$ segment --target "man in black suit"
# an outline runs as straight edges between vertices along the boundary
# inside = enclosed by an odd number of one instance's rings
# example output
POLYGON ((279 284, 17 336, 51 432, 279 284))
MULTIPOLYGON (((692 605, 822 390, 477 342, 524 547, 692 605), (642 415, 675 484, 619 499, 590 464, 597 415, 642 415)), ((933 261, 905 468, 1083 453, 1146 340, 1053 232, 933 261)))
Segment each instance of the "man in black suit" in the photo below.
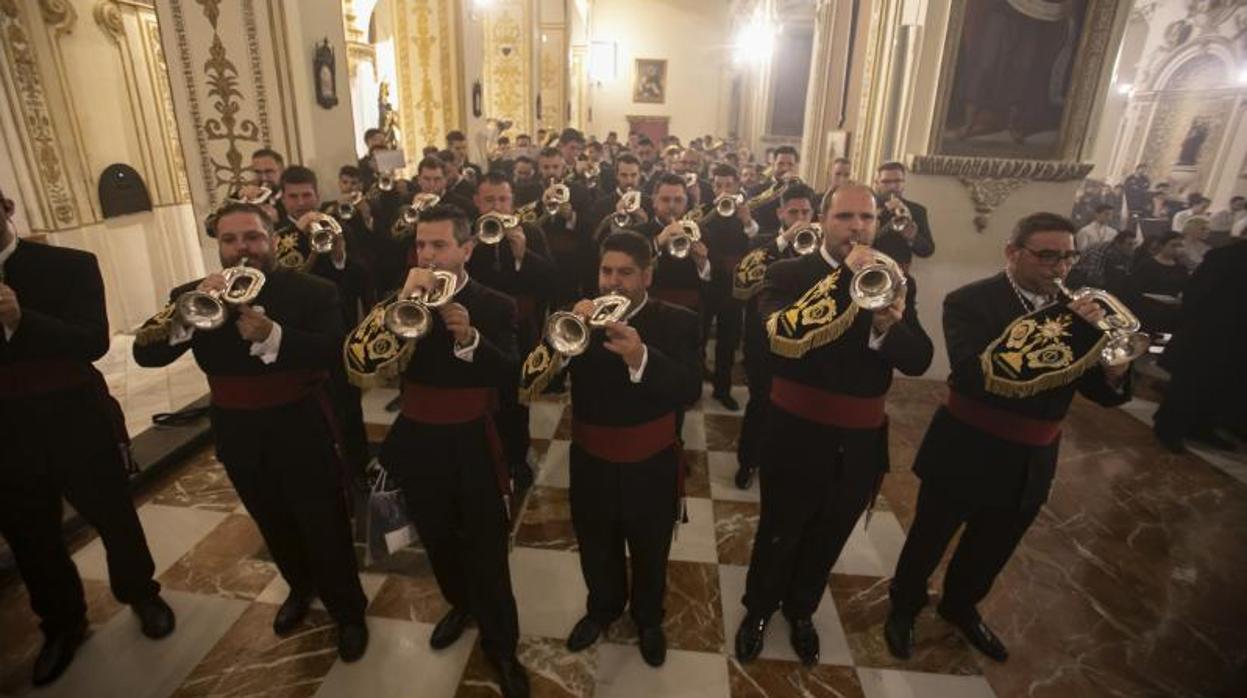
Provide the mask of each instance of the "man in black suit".
POLYGON ((443 160, 437 157, 426 157, 419 162, 415 181, 416 191, 440 196, 443 203, 452 204, 461 209, 470 220, 475 218, 479 214, 473 202, 474 189, 469 192, 462 186, 454 190, 448 190, 448 166, 443 160))
POLYGON ((541 198, 543 191, 537 172, 537 161, 528 155, 520 155, 515 159, 512 174, 512 182, 514 189, 514 203, 517 209, 541 198))
POLYGON ((715 325, 715 365, 712 380, 714 398, 731 411, 739 410, 740 406, 730 392, 736 352, 741 343, 744 304, 733 296, 733 279, 737 267, 749 249, 751 238, 757 234, 759 226, 752 216, 741 190, 738 172, 732 165, 718 164, 712 172, 713 197, 702 205, 701 227, 711 267, 711 278, 705 289, 704 297, 706 308, 702 316, 702 335, 705 342, 710 335, 711 325, 715 325), (738 197, 733 216, 722 216, 717 211, 715 203, 718 197, 738 197))
POLYGON ((771 411, 763 449, 761 513, 743 599, 747 612, 736 635, 735 648, 739 661, 750 662, 760 654, 769 617, 780 607, 789 623, 792 647, 805 665, 814 665, 819 658, 819 638, 811 620, 826 587, 827 576, 858 519, 870 504, 888 467, 885 398, 896 369, 907 375, 921 375, 931 363, 933 347, 917 317, 913 279, 908 279, 889 305, 873 312, 861 309, 849 294, 855 273, 876 258, 870 247, 875 233, 876 211, 873 193, 868 187, 850 184, 825 199, 822 214, 823 244, 818 253, 773 263, 767 269, 758 309, 766 320, 772 353, 771 411))
MULTIPOLYGON (((605 238, 599 268, 599 294, 620 294, 629 300, 628 314, 592 336, 584 353, 573 357, 562 356, 543 343, 525 361, 524 392, 530 399, 565 369, 572 374, 571 514, 579 545, 582 570, 589 591, 586 615, 577 623, 566 642, 571 652, 588 648, 628 606, 639 632, 640 653, 648 665, 661 666, 665 660, 666 644, 662 628, 666 568, 682 481, 676 415, 701 392, 697 317, 689 311, 648 296, 647 289, 653 278, 651 245, 646 238, 626 230, 605 238), (631 558, 631 593, 628 588, 628 554, 631 558)), ((571 310, 585 320, 593 313, 593 301, 582 300, 571 310)))
POLYGON ((670 243, 673 237, 684 233, 680 222, 688 209, 688 195, 683 179, 677 174, 666 174, 659 177, 654 190, 654 217, 632 228, 651 240, 655 250, 656 258, 650 295, 701 313, 703 285, 712 279, 712 271, 708 256, 708 249, 703 241, 692 242, 687 256, 677 257, 670 252, 670 243))
MULTIPOLYGON (((629 153, 623 153, 617 159, 615 165, 615 189, 604 191, 595 202, 588 217, 589 229, 594 232, 593 239, 599 239, 601 226, 606 219, 618 210, 620 200, 628 192, 641 190, 641 164, 637 157, 629 153)), ((652 215, 652 201, 648 195, 642 197, 642 207, 645 211, 646 220, 652 215)), ((596 263, 590 265, 593 277, 596 281, 596 263)))
POLYGON ((368 191, 376 180, 377 174, 374 158, 374 153, 380 150, 384 150, 386 145, 386 136, 383 130, 374 127, 366 130, 364 134, 364 141, 367 153, 357 161, 360 173, 361 191, 368 191))
POLYGON ((773 234, 778 231, 780 224, 778 217, 778 210, 780 206, 780 192, 790 179, 798 176, 799 162, 799 153, 793 146, 782 145, 774 149, 774 158, 771 176, 754 186, 753 190, 747 193, 751 196, 759 196, 765 192, 772 192, 762 203, 754 209, 753 216, 758 222, 761 232, 773 234))
POLYGON ((743 327, 743 362, 749 392, 738 441, 738 468, 734 481, 741 490, 748 488, 762 458, 761 448, 769 406, 771 353, 764 318, 760 315, 758 294, 768 266, 777 261, 798 256, 793 247, 793 237, 800 228, 812 222, 815 214, 814 202, 815 194, 807 185, 799 184, 786 188, 781 196, 779 217, 782 227, 779 233, 759 234, 750 241, 751 249, 733 275, 733 295, 745 303, 743 327))
MULTIPOLYGON (((458 279, 452 299, 431 312, 432 326, 422 339, 401 341, 387 330, 382 319, 390 302, 381 303, 347 341, 347 357, 365 357, 349 365, 353 377, 367 383, 377 367, 366 361, 384 343, 381 359, 402 373, 402 415, 391 428, 381 449, 380 462, 399 481, 410 515, 427 552, 441 593, 452 609, 434 627, 429 645, 442 650, 457 641, 471 618, 480 629, 482 650, 498 673, 504 696, 528 696, 528 677, 517 659, 518 619, 508 568, 508 513, 513 489, 493 417, 503 390, 514 390, 518 369, 515 302, 471 277, 465 265, 478 249, 465 216, 454 206, 440 205, 424 211, 416 227, 416 265, 398 297, 409 298, 415 290, 435 288, 434 269, 450 272, 458 279)), ((483 183, 486 193, 491 185, 488 178, 483 183)))
POLYGON ((1071 303, 1060 297, 1052 279, 1067 275, 1076 256, 1074 223, 1057 214, 1039 213, 1020 219, 1005 250, 1006 271, 962 287, 945 297, 943 321, 951 368, 949 401, 937 410, 912 466, 922 480, 915 515, 890 588, 891 606, 883 634, 894 657, 909 658, 914 640, 914 619, 927 602, 927 582, 957 530, 966 525, 944 579, 944 591, 938 611, 978 649, 998 662, 1008 658, 1005 646, 984 623, 976 609, 1046 500, 1057 462, 1060 426, 1076 391, 1105 406, 1119 405, 1129 399, 1128 366, 1106 367, 1099 364, 1099 344, 1104 334, 1094 327, 1105 311, 1089 298, 1071 303), (1035 325, 1061 328, 1047 345, 1027 335, 1035 325))
MULTIPOLYGON (((511 298, 517 305, 517 336, 519 351, 526 352, 537 345, 540 340, 546 309, 557 288, 557 274, 543 230, 533 224, 522 223, 506 230, 504 239, 497 244, 488 245, 478 241, 465 267, 476 281, 511 298)), ((530 441, 528 407, 517 403, 518 373, 510 376, 509 385, 502 390, 498 419, 508 463, 519 490, 526 490, 534 478, 528 459, 530 441)), ((475 206, 484 214, 512 215, 514 211, 510 181, 500 172, 490 172, 483 178, 477 191, 475 206)))
POLYGON ((139 328, 132 352, 141 367, 166 366, 190 349, 207 377, 211 393, 211 417, 218 455, 291 591, 275 616, 273 631, 282 637, 298 630, 317 594, 339 626, 338 653, 345 662, 361 658, 369 640, 364 618, 366 599, 359 580, 343 486, 346 468, 339 460, 332 435, 334 418, 325 389, 333 366, 339 363, 343 327, 336 286, 316 276, 276 265, 272 223, 260 208, 247 204, 229 204, 220 211, 216 230, 222 268, 243 264, 266 277, 258 295, 248 303, 226 306, 228 317, 215 329, 198 329, 182 322, 177 302, 186 292, 219 293, 227 284, 223 272, 174 288, 167 307, 139 328))
POLYGON ((68 667, 87 630, 83 585, 62 537, 62 496, 98 531, 107 552, 110 586, 118 602, 129 604, 139 618, 143 634, 156 640, 173 632, 175 614, 159 596, 160 585, 153 579, 154 564, 128 489, 125 418, 93 363, 108 351, 109 341, 103 282, 94 255, 70 249, 18 240, 13 224, 14 203, 0 192, 0 423, 0 530, 14 555, 34 611, 40 618, 45 642, 35 662, 32 680, 36 686, 53 682, 68 667))
POLYGON ((876 188, 879 208, 879 241, 888 249, 901 251, 908 250, 911 254, 902 254, 895 260, 907 268, 914 256, 924 258, 932 256, 935 248, 926 208, 918 203, 903 197, 907 171, 901 162, 886 162, 879 166, 876 176, 876 188), (893 237, 899 242, 903 241, 903 245, 892 245, 893 237), (905 207, 909 212, 908 220, 903 217, 905 207))

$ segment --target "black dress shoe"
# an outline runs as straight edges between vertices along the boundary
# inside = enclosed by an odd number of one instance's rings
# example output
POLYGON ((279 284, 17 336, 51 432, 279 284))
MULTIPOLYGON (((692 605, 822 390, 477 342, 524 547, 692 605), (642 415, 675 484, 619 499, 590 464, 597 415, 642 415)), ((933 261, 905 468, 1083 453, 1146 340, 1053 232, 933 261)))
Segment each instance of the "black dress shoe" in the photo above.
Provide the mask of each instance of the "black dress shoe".
POLYGON ((366 650, 369 640, 369 632, 365 623, 361 621, 357 623, 349 623, 340 625, 338 631, 338 653, 343 662, 350 663, 356 661, 362 657, 366 650))
POLYGON ((883 628, 885 641, 891 654, 898 659, 907 660, 911 657, 914 643, 914 619, 892 610, 888 614, 883 628))
POLYGON ((467 625, 471 617, 468 611, 453 607, 436 625, 430 637, 430 646, 434 649, 439 650, 447 648, 459 639, 467 625))
POLYGON ((33 686, 41 686, 51 683, 61 676, 71 663, 77 649, 84 640, 87 628, 85 619, 78 627, 48 636, 35 661, 32 677, 33 686))
POLYGON ((734 478, 735 485, 742 490, 746 490, 750 487, 757 469, 750 465, 740 464, 734 478))
POLYGON ((716 392, 712 396, 727 409, 731 411, 736 411, 740 410, 740 406, 737 400, 728 393, 720 393, 716 392))
POLYGON ((639 642, 640 652, 644 661, 652 667, 659 667, 664 664, 666 656, 666 640, 664 632, 660 625, 639 629, 639 642))
POLYGON ((807 666, 813 666, 817 664, 820 652, 820 643, 818 635, 811 618, 806 617, 790 621, 790 642, 801 663, 807 666))
POLYGON ((970 644, 985 655, 998 662, 1005 662, 1008 658, 1008 651, 1004 644, 983 621, 976 610, 961 612, 954 612, 943 607, 937 607, 937 611, 941 617, 956 627, 970 644))
POLYGON ((526 671, 515 656, 505 658, 491 657, 490 662, 494 667, 497 674, 500 689, 504 698, 527 698, 530 694, 529 679, 526 671))
POLYGON ((292 590, 278 610, 273 623, 273 629, 276 635, 283 636, 292 633, 302 622, 306 617, 315 597, 313 593, 292 590))
POLYGON ((747 614, 739 626, 735 639, 735 655, 739 662, 744 663, 750 662, 757 658, 763 648, 765 632, 770 617, 756 616, 747 614))
POLYGON ((578 652, 588 648, 598 640, 603 630, 602 626, 586 615, 577 622, 567 639, 566 644, 569 651, 578 652))
POLYGON ((176 624, 175 614, 169 605, 158 595, 150 597, 131 604, 132 611, 139 617, 142 633, 147 637, 153 639, 160 639, 172 633, 176 624))

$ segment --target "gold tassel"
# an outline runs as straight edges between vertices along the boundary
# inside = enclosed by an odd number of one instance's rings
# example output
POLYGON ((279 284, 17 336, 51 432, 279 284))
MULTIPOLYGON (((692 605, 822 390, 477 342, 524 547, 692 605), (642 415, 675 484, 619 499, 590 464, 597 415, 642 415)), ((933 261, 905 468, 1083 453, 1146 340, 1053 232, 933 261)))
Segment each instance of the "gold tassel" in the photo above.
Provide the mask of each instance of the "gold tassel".
POLYGON ((1063 387, 1077 380, 1089 369, 1098 364, 1101 352, 1108 339, 1106 333, 1080 358, 1064 369, 1049 372, 1036 378, 1025 381, 1015 381, 995 376, 992 370, 992 353, 1000 339, 994 341, 980 356, 986 391, 999 396, 1011 398, 1023 398, 1032 396, 1048 390, 1063 387))

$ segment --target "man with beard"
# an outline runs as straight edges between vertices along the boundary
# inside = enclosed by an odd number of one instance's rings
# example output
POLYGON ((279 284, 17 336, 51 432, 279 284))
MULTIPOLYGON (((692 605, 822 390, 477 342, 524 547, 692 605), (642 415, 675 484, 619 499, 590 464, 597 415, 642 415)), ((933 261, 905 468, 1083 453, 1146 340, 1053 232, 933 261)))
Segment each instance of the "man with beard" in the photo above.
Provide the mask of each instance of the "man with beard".
MULTIPOLYGON (((607 237, 602 246, 598 289, 600 294, 618 294, 627 299, 628 311, 589 338, 587 350, 573 357, 562 356, 543 343, 530 354, 524 365, 524 393, 530 400, 566 369, 572 377, 571 513, 579 547, 582 570, 588 590, 587 613, 573 628, 566 643, 573 653, 590 647, 628 606, 639 633, 639 650, 646 664, 657 667, 665 662, 666 643, 662 628, 666 568, 682 478, 677 429, 677 414, 700 394, 697 319, 690 311, 650 297, 646 291, 653 279, 652 250, 648 239, 626 230, 607 237)), ((594 313, 594 301, 580 300, 571 311, 585 321, 594 313)))
POLYGON ((823 244, 817 253, 771 264, 765 274, 759 309, 766 322, 772 353, 771 407, 763 451, 761 512, 743 599, 746 612, 735 637, 736 657, 743 662, 753 661, 761 651, 770 616, 781 607, 790 628, 790 643, 803 664, 816 665, 820 654, 819 639, 812 617, 826 589, 827 577, 858 519, 870 504, 888 467, 885 398, 896 369, 907 375, 921 375, 929 365, 934 351, 914 308, 915 289, 912 278, 900 286, 889 304, 875 311, 863 310, 850 294, 854 276, 874 261, 875 199, 869 187, 852 185, 836 190, 822 205, 823 244))
POLYGON ((898 251, 894 258, 907 269, 914 256, 926 258, 933 254, 935 248, 926 207, 903 197, 906 179, 906 168, 901 162, 886 162, 879 166, 876 176, 876 187, 878 203, 880 210, 878 223, 879 231, 879 244, 889 249, 898 251), (905 218, 905 208, 909 215, 905 218))
POLYGON ((537 175, 537 163, 533 158, 527 155, 521 155, 515 159, 512 180, 514 189, 515 207, 520 208, 541 198, 543 189, 537 175))
POLYGON ((265 283, 250 303, 223 306, 229 317, 215 329, 199 329, 183 323, 177 304, 185 292, 221 293, 228 285, 222 272, 172 290, 168 307, 139 328, 133 350, 138 365, 149 367, 166 366, 190 349, 207 377, 211 393, 211 414, 217 454, 250 515, 255 519, 269 551, 291 591, 275 616, 273 631, 283 637, 299 630, 317 594, 339 627, 338 653, 345 662, 361 658, 369 641, 363 613, 367 602, 359 580, 343 487, 344 470, 335 453, 331 412, 324 389, 330 372, 341 363, 342 317, 335 285, 316 276, 278 267, 272 223, 260 208, 247 204, 229 204, 219 214, 217 228, 221 265, 226 269, 242 264, 265 275, 265 283))
POLYGON ((702 286, 711 279, 712 272, 705 243, 700 241, 691 243, 687 256, 677 257, 670 252, 670 244, 673 236, 685 234, 680 222, 686 213, 688 204, 687 191, 683 179, 677 174, 667 174, 660 177, 654 192, 654 218, 633 228, 652 241, 657 255, 653 276, 652 295, 665 301, 686 307, 700 313, 702 286))

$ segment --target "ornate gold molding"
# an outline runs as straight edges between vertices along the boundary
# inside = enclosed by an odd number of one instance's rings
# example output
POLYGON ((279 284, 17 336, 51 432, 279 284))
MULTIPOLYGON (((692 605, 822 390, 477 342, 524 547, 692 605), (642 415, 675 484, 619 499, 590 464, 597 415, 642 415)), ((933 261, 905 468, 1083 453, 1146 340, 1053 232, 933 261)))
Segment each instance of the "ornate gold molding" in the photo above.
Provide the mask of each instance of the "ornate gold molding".
POLYGON ((13 0, 0 0, 0 31, 8 74, 4 76, 7 96, 14 109, 19 128, 24 130, 22 148, 29 167, 39 175, 41 185, 34 188, 43 213, 45 229, 62 229, 75 227, 81 218, 69 183, 59 140, 49 110, 46 92, 40 74, 29 30, 18 3, 13 0))
POLYGON ((150 22, 146 23, 146 41, 155 66, 153 81, 160 96, 160 113, 169 161, 176 192, 176 200, 180 203, 190 202, 191 198, 187 171, 175 114, 167 63, 160 37, 159 26, 153 14, 150 22))
POLYGON ((76 12, 71 4, 65 0, 39 0, 38 4, 44 21, 54 30, 57 35, 64 34, 71 32, 77 18, 76 12))
POLYGON ((567 96, 567 59, 568 53, 566 44, 567 30, 564 23, 541 24, 540 65, 539 77, 541 101, 541 111, 538 117, 541 127, 549 129, 560 129, 565 125, 567 96))
POLYGON ((916 174, 999 179, 1017 179, 1033 181, 1049 181, 1056 182, 1082 179, 1092 170, 1094 164, 1065 161, 1050 161, 939 155, 913 155, 910 159, 910 169, 916 174))
POLYGON ((484 19, 484 86, 487 117, 512 121, 517 132, 531 132, 533 98, 530 78, 532 66, 530 3, 520 0, 496 0, 493 6, 487 10, 484 19))
POLYGON ((982 233, 988 226, 992 212, 1004 202, 1015 190, 1028 183, 1027 179, 1013 178, 977 178, 964 176, 957 178, 967 189, 971 199, 975 206, 975 214, 973 222, 978 233, 982 233))
POLYGON ((448 131, 461 127, 459 115, 459 73, 455 40, 457 33, 457 3, 452 0, 397 0, 393 3, 396 53, 398 68, 398 104, 402 122, 403 146, 408 162, 413 163, 419 160, 421 146, 427 144, 441 145, 448 131))
POLYGON ((124 19, 120 9, 113 0, 101 0, 94 8, 93 15, 96 23, 110 39, 119 44, 125 37, 124 19))

